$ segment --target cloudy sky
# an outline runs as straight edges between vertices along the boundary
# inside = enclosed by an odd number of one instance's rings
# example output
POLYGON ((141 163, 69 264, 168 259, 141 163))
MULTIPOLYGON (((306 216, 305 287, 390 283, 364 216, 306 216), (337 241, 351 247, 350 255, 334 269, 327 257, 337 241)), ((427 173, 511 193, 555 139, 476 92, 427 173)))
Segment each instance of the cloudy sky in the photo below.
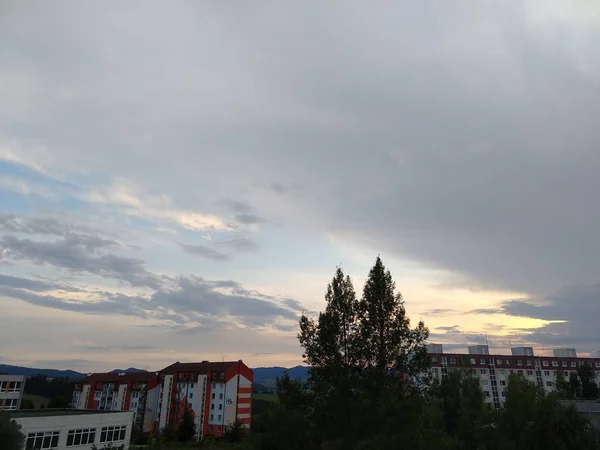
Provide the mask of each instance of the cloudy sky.
POLYGON ((431 340, 456 350, 487 340, 499 351, 515 344, 532 345, 542 354, 560 346, 576 347, 582 355, 599 350, 600 284, 600 4, 595 1, 368 1, 180 1, 28 2, 14 0, 0 4, 0 343, 0 363, 95 371, 127 366, 157 369, 176 360, 243 359, 251 365, 294 365, 302 361, 295 334, 299 314, 323 309, 325 286, 339 263, 355 280, 357 292, 378 253, 392 272, 414 322, 422 318, 432 331, 431 340))

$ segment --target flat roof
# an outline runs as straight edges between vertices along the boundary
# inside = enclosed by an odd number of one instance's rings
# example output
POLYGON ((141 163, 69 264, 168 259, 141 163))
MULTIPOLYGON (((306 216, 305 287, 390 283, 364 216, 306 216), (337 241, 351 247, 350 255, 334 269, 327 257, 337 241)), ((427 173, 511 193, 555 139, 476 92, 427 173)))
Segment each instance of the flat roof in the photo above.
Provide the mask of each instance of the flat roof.
POLYGON ((106 414, 129 413, 129 411, 115 411, 93 410, 65 409, 21 409, 23 410, 7 411, 9 417, 13 419, 17 418, 38 417, 58 416, 69 415, 93 415, 106 414))

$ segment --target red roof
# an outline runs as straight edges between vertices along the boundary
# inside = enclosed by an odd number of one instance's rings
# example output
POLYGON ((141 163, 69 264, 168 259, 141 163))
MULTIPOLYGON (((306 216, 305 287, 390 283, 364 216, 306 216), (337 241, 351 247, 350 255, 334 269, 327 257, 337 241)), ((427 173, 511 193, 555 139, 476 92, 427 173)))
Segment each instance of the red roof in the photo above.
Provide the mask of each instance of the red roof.
POLYGON ((182 372, 196 372, 202 374, 206 374, 213 371, 220 372, 225 371, 231 367, 238 364, 239 361, 233 361, 231 362, 195 362, 185 363, 177 362, 160 371, 161 373, 172 374, 182 372))
POLYGON ((146 383, 157 375, 153 372, 133 372, 121 374, 114 372, 110 372, 108 373, 93 373, 82 379, 80 383, 100 382, 105 383, 118 383, 139 382, 146 383))

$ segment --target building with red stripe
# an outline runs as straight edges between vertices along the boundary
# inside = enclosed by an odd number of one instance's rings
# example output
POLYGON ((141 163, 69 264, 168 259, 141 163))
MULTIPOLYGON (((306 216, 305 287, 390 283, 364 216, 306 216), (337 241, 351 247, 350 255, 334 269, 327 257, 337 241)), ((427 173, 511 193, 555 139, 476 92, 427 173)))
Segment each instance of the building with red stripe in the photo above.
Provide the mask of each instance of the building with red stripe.
POLYGON ((597 382, 600 382, 600 359, 578 357, 575 349, 558 349, 554 351, 554 356, 535 356, 532 347, 522 347, 512 348, 510 355, 494 354, 490 355, 488 345, 469 346, 469 354, 444 353, 441 344, 429 344, 428 350, 432 368, 431 369, 434 380, 442 381, 450 371, 458 369, 466 369, 478 377, 486 402, 490 403, 497 407, 505 401, 508 379, 511 374, 523 375, 526 379, 543 387, 546 392, 555 391, 557 374, 562 371, 567 381, 571 372, 576 372, 578 367, 588 364, 594 371, 597 382))
POLYGON ((125 411, 133 411, 136 424, 141 430, 157 432, 169 426, 177 426, 183 418, 183 414, 188 410, 195 420, 199 439, 209 435, 217 437, 222 435, 227 427, 237 421, 241 422, 245 427, 250 427, 251 419, 253 371, 241 361, 231 362, 213 362, 185 363, 177 362, 157 372, 117 374, 115 373, 91 374, 76 385, 73 397, 73 407, 80 409, 95 409, 125 411))

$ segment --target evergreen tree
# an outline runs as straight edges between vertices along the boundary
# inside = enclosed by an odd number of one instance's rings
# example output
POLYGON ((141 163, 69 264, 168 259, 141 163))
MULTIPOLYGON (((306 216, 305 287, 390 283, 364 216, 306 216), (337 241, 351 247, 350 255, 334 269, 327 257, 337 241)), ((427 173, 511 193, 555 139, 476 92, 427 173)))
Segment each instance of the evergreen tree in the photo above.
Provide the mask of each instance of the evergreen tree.
POLYGON ((579 380, 580 393, 579 397, 583 399, 598 399, 600 394, 599 390, 598 385, 595 380, 595 372, 591 365, 585 364, 579 366, 577 370, 577 376, 579 380))
POLYGON ((196 426, 194 418, 186 404, 184 412, 181 423, 179 425, 177 431, 177 440, 181 442, 186 442, 192 440, 196 438, 196 426))
POLYGON ((362 366, 368 369, 374 369, 381 374, 390 374, 408 376, 412 381, 423 382, 430 364, 425 343, 430 333, 423 322, 419 322, 416 328, 410 329, 410 320, 407 316, 402 295, 395 292, 395 285, 390 272, 385 269, 380 257, 377 257, 375 264, 370 272, 363 291, 363 296, 359 304, 360 342, 360 353, 362 366))
POLYGON ((0 448, 3 450, 22 450, 24 447, 25 437, 21 431, 21 426, 17 424, 14 420, 11 420, 8 414, 4 412, 0 412, 0 448))

